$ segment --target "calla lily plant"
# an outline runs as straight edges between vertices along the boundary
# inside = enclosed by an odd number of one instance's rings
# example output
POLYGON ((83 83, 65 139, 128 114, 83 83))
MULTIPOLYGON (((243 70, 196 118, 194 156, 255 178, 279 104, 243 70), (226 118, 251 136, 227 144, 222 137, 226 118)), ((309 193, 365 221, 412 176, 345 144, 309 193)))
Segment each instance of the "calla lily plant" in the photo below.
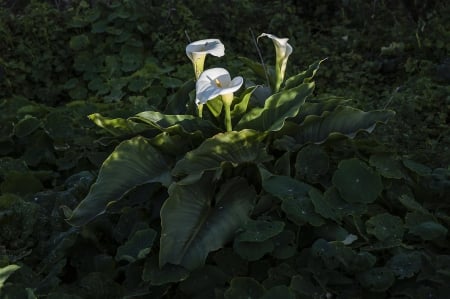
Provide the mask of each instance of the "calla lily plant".
POLYGON ((225 52, 225 48, 222 42, 218 39, 206 39, 202 40, 196 41, 187 45, 186 50, 186 54, 193 64, 195 75, 196 81, 202 72, 203 72, 205 59, 208 54, 218 57, 224 56, 225 52))
POLYGON ((204 71, 197 80, 196 85, 196 105, 202 105, 214 98, 221 96, 225 111, 225 124, 227 131, 231 131, 232 129, 230 112, 230 108, 233 100, 234 94, 243 84, 243 77, 239 76, 232 79, 228 71, 223 68, 213 68, 204 71))
POLYGON ((275 47, 276 52, 275 79, 275 83, 274 92, 278 92, 282 83, 284 80, 286 68, 288 57, 292 54, 293 50, 292 46, 288 42, 288 38, 280 38, 271 34, 263 33, 257 38, 266 37, 272 39, 275 47))
MULTIPOLYGON (((218 39, 203 39, 191 43, 187 45, 186 50, 186 54, 191 61, 194 67, 195 79, 198 80, 204 68, 204 63, 207 55, 209 54, 218 57, 224 56, 225 52, 225 48, 222 42, 218 39)), ((203 104, 197 104, 198 108, 198 114, 202 118, 203 104)))

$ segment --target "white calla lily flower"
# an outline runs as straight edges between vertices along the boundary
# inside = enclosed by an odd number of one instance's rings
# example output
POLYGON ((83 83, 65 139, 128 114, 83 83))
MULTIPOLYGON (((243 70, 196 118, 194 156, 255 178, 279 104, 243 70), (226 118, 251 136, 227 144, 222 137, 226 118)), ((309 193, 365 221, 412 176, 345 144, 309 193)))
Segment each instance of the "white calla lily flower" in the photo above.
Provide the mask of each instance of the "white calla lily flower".
POLYGON ((275 91, 278 91, 284 79, 286 68, 288 57, 292 54, 293 50, 292 46, 288 42, 288 38, 280 38, 271 34, 263 33, 257 38, 264 37, 269 37, 273 42, 275 47, 276 53, 276 82, 275 91))
POLYGON ((203 71, 205 58, 209 54, 218 57, 224 56, 225 52, 225 48, 222 42, 218 39, 205 39, 203 40, 196 41, 187 45, 186 50, 186 54, 193 64, 196 78, 197 80, 203 71))
POLYGON ((231 79, 229 72, 223 68, 213 68, 204 71, 197 80, 196 85, 196 105, 204 104, 208 101, 220 95, 223 96, 223 95, 232 94, 238 90, 243 84, 243 78, 239 76, 231 79))
POLYGON ((232 131, 230 108, 234 97, 234 93, 243 85, 243 77, 239 76, 232 79, 228 71, 223 68, 213 68, 204 71, 197 80, 196 87, 196 103, 199 108, 199 113, 201 117, 201 111, 203 104, 212 99, 220 96, 224 105, 225 115, 225 126, 227 131, 232 131))

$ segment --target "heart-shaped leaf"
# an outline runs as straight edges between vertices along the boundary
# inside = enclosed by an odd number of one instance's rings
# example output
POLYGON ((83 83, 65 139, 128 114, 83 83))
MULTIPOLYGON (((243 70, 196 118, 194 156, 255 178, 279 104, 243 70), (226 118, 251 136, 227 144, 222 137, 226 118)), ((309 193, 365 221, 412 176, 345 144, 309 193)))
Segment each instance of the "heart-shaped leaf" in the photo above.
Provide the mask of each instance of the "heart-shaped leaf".
POLYGON ((334 174, 332 180, 334 186, 336 186, 344 200, 351 203, 371 203, 375 201, 383 189, 382 181, 378 173, 375 172, 363 162, 355 158, 354 159, 344 160, 339 163, 338 169, 334 174))
POLYGON ((123 142, 117 146, 113 153, 105 160, 101 167, 97 180, 92 186, 88 194, 73 211, 68 217, 67 222, 75 226, 82 226, 97 216, 104 213, 107 209, 108 205, 118 200, 129 191, 137 186, 147 183, 154 182, 158 182, 166 186, 170 185, 171 179, 169 169, 162 155, 153 147, 147 139, 139 136, 123 142))
POLYGON ((261 297, 265 293, 265 289, 258 281, 253 278, 249 277, 236 277, 231 280, 229 288, 225 291, 224 296, 225 299, 257 299, 261 297))
POLYGON ((241 178, 231 179, 220 188, 215 197, 215 191, 209 175, 204 175, 201 180, 194 184, 188 185, 172 184, 169 189, 169 197, 164 204, 161 210, 161 223, 162 227, 160 245, 160 267, 169 263, 182 266, 190 270, 197 268, 203 265, 208 253, 221 247, 232 238, 236 231, 246 222, 256 195, 254 190, 241 178), (215 206, 213 201, 215 198, 215 206))

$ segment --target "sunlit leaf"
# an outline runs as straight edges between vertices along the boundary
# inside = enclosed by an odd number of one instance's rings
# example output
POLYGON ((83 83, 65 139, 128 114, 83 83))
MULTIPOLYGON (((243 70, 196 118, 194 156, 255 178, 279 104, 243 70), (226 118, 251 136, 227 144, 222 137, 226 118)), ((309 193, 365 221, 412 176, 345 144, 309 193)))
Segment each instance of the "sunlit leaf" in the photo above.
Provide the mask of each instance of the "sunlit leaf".
POLYGON ((162 228, 160 244, 160 267, 168 263, 179 265, 191 270, 202 266, 209 252, 220 248, 233 237, 235 233, 247 220, 255 195, 255 191, 249 187, 244 179, 233 179, 224 184, 214 197, 215 190, 209 176, 204 176, 200 181, 191 185, 184 185, 172 184, 169 189, 169 197, 165 202, 161 210, 161 222, 162 228), (215 205, 212 204, 215 198, 215 205))
POLYGON ((128 119, 118 118, 111 118, 102 116, 100 113, 95 113, 88 116, 90 120, 94 122, 98 126, 104 129, 108 132, 114 136, 133 135, 137 134, 146 130, 148 130, 152 127, 142 123, 137 123, 133 121, 128 119))
POLYGON ((12 264, 13 265, 10 265, 0 268, 0 290, 1 290, 5 282, 11 274, 12 274, 17 270, 21 267, 20 266, 12 264))
POLYGON ((233 123, 237 122, 237 121, 247 110, 250 99, 252 95, 256 88, 256 86, 248 88, 247 88, 240 97, 240 101, 236 104, 233 107, 231 111, 231 117, 233 121, 233 123))
POLYGON ((321 63, 327 59, 323 59, 312 64, 308 67, 308 69, 298 74, 287 79, 284 84, 283 90, 285 90, 293 88, 303 83, 307 83, 311 82, 311 81, 318 70, 320 66, 321 63))
POLYGON ((135 115, 135 116, 130 119, 134 120, 138 120, 147 124, 161 131, 173 134, 184 135, 188 134, 192 134, 196 132, 201 132, 207 137, 208 137, 219 132, 219 129, 216 127, 209 121, 190 115, 169 115, 154 111, 145 111, 135 115))
POLYGON ((118 200, 129 191, 139 185, 152 182, 158 182, 167 187, 171 182, 171 178, 168 167, 162 155, 150 144, 148 140, 142 137, 135 137, 118 145, 114 151, 103 163, 96 181, 92 186, 89 193, 73 211, 67 220, 71 225, 80 226, 85 224, 97 216, 105 213, 108 205, 118 200))
POLYGON ((293 136, 299 144, 312 143, 323 143, 329 138, 336 138, 343 137, 354 138, 359 132, 364 131, 370 133, 375 129, 377 123, 381 122, 384 123, 394 116, 395 112, 387 110, 378 110, 366 112, 346 106, 341 106, 331 112, 325 112, 321 115, 312 115, 305 118, 305 119, 296 129, 293 136))
POLYGON ((296 116, 299 111, 301 106, 312 92, 314 88, 314 83, 305 83, 297 87, 284 91, 282 91, 271 96, 266 100, 263 108, 254 108, 245 114, 235 127, 236 130, 249 129, 258 130, 264 132, 281 130, 287 118, 296 116))
POLYGON ((193 177, 200 175, 205 171, 219 169, 223 163, 228 162, 235 166, 241 163, 262 163, 270 160, 271 158, 266 152, 264 145, 260 142, 264 136, 258 132, 251 130, 243 130, 238 132, 234 131, 218 134, 206 140, 196 149, 187 153, 184 158, 179 161, 173 169, 172 174, 176 176, 181 176, 186 175, 193 177))

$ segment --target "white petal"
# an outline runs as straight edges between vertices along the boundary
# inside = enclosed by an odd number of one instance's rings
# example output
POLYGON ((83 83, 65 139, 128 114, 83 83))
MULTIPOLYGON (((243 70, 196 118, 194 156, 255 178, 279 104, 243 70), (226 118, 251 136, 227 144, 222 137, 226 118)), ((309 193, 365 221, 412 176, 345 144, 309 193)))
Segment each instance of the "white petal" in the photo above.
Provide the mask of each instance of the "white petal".
POLYGON ((200 76, 196 83, 196 101, 197 105, 206 103, 207 101, 212 99, 220 95, 228 94, 233 93, 239 89, 243 84, 243 78, 239 76, 232 80, 227 70, 223 68, 213 68, 204 71, 200 76))
POLYGON ((293 49, 291 45, 288 42, 289 39, 287 38, 280 38, 274 35, 265 33, 263 33, 256 39, 258 39, 261 37, 268 37, 272 39, 277 49, 278 49, 282 52, 280 54, 287 57, 288 56, 292 53, 293 49))
POLYGON ((207 55, 205 54, 210 54, 214 56, 220 57, 224 55, 225 48, 221 41, 218 39, 203 39, 205 40, 201 40, 193 42, 187 45, 186 50, 186 55, 192 60, 193 53, 202 54, 207 55))
POLYGON ((243 78, 244 77, 238 76, 234 78, 233 79, 227 87, 222 89, 220 93, 222 95, 226 94, 233 93, 240 89, 240 88, 243 84, 244 81, 243 78))

